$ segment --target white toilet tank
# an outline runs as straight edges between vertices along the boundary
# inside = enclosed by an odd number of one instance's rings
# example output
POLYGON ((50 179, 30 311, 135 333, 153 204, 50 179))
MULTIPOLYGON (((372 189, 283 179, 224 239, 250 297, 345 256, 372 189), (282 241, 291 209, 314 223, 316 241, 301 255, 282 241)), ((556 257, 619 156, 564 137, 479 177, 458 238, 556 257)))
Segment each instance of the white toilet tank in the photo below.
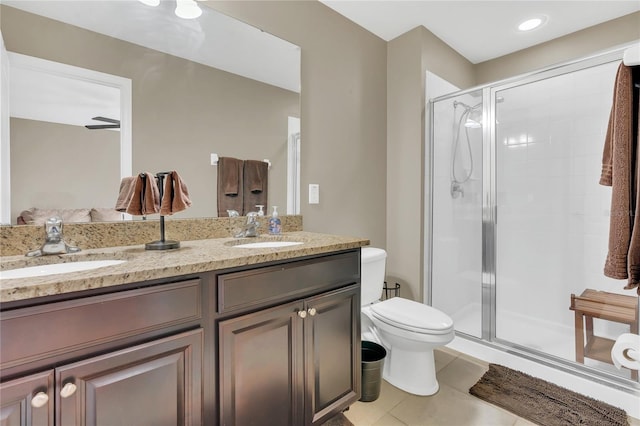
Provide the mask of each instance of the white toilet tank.
POLYGON ((385 275, 385 266, 387 254, 385 250, 379 248, 363 247, 361 250, 361 305, 364 306, 379 300, 383 291, 385 275))

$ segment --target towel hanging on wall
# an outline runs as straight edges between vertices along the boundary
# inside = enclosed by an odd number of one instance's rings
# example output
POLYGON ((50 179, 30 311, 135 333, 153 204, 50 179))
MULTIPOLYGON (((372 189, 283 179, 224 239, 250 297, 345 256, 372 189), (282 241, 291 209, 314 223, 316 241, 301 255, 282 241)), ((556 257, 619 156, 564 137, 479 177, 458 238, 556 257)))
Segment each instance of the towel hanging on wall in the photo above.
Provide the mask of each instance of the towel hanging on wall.
POLYGON ((217 180, 217 201, 218 217, 228 217, 227 210, 235 210, 242 214, 243 208, 243 161, 232 157, 220 157, 218 161, 217 180))
POLYGON ((245 160, 243 172, 243 214, 257 211, 256 205, 262 205, 266 207, 268 202, 268 165, 265 161, 251 160, 245 160))
POLYGON ((608 252, 605 263, 604 272, 605 276, 616 279, 629 279, 625 289, 637 288, 640 295, 640 215, 635 214, 640 198, 640 168, 638 144, 639 131, 638 126, 640 107, 640 97, 634 84, 640 81, 640 68, 625 66, 622 62, 618 69, 615 82, 613 100, 604 147, 600 184, 612 187, 608 252))

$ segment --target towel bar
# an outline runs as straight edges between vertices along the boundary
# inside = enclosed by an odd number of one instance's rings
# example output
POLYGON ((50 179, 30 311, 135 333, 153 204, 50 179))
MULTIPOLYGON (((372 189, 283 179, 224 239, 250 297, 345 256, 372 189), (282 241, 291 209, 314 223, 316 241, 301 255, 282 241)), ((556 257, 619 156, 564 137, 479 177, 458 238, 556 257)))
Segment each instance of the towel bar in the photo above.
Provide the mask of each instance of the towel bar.
MULTIPOLYGON (((218 154, 214 153, 211 153, 211 165, 213 166, 217 166, 219 161, 219 157, 218 154)), ((264 162, 268 164, 268 168, 270 169, 272 164, 271 163, 269 159, 263 159, 263 163, 264 162)))

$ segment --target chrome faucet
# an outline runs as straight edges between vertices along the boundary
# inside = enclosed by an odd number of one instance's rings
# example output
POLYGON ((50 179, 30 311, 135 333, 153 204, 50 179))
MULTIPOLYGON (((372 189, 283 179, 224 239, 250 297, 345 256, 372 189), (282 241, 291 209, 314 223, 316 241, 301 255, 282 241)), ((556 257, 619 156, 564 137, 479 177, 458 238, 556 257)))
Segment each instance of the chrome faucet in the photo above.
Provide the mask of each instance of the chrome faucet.
POLYGON ((256 212, 248 212, 247 215, 247 222, 241 231, 233 236, 237 238, 250 237, 257 237, 258 233, 257 234, 257 229, 260 225, 260 224, 257 218, 259 214, 256 212))
POLYGON ((63 239, 62 226, 62 218, 55 216, 48 219, 47 220, 44 225, 45 229, 45 241, 41 248, 27 253, 26 256, 33 257, 47 255, 73 253, 80 251, 81 249, 77 247, 68 245, 63 239))

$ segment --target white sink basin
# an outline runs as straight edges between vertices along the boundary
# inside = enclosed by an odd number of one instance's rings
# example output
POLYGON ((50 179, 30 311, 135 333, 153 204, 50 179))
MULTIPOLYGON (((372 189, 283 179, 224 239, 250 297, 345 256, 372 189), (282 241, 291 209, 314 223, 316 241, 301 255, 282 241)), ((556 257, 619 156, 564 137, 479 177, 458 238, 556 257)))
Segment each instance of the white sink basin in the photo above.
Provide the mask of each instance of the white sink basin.
POLYGON ((274 248, 292 246, 303 244, 302 242, 280 241, 265 241, 261 242, 257 242, 235 245, 232 247, 239 248, 274 248))
POLYGON ((0 271, 0 279, 10 279, 31 277, 35 277, 89 270, 108 266, 117 265, 126 262, 126 260, 97 260, 95 261, 84 261, 61 263, 20 268, 0 271))

